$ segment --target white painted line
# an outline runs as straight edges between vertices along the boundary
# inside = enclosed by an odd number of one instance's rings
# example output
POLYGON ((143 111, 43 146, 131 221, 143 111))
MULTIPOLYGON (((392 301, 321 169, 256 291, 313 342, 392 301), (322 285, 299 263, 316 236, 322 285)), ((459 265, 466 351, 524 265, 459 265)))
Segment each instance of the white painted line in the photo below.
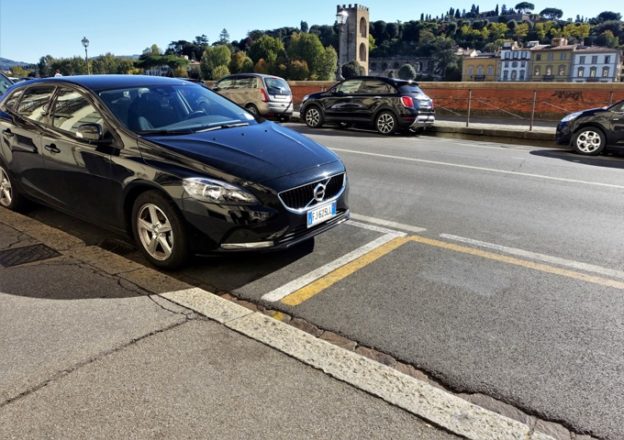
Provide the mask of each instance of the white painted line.
MULTIPOLYGON (((426 231, 426 228, 419 227, 382 219, 367 216, 359 214, 352 213, 351 218, 358 221, 370 223, 395 229, 417 233, 426 231)), ((387 233, 396 232, 395 230, 386 230, 387 233)), ((362 223, 358 223, 358 226, 362 227, 362 223)), ((357 222, 352 222, 349 224, 354 224, 357 222)))
POLYGON ((472 440, 555 440, 543 434, 534 435, 529 426, 480 407, 438 388, 400 372, 392 368, 324 341, 291 326, 259 313, 255 313, 226 323, 226 326, 255 340, 259 341, 356 388, 363 390, 407 411, 436 424, 456 434, 472 440))
POLYGON ((263 295, 261 299, 267 301, 275 302, 279 301, 288 295, 300 289, 333 271, 366 254, 376 248, 396 238, 396 237, 406 235, 401 233, 388 233, 372 241, 337 259, 330 262, 325 265, 276 289, 263 295))
POLYGON ((490 249, 509 254, 537 261, 545 262, 582 271, 595 273, 613 278, 624 279, 624 272, 591 264, 575 261, 547 255, 516 248, 481 241, 454 235, 450 234, 440 234, 441 238, 455 241, 479 247, 490 249))
POLYGON ((519 172, 495 169, 491 168, 474 166, 452 163, 413 158, 409 157, 391 155, 338 148, 333 148, 332 151, 347 153, 400 160, 411 162, 415 162, 436 165, 482 171, 494 173, 511 175, 563 182, 610 188, 619 189, 624 189, 624 185, 588 181, 566 178, 519 172))

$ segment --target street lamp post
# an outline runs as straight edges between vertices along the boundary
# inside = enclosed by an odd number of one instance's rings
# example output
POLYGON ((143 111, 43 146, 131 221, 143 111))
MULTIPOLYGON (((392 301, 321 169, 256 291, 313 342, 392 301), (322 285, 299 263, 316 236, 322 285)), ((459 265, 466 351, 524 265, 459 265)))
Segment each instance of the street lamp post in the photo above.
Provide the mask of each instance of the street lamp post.
POLYGON ((87 49, 89 44, 89 40, 88 40, 85 35, 81 41, 83 46, 84 46, 85 52, 85 61, 87 68, 87 73, 90 74, 90 69, 88 61, 88 54, 87 49))
POLYGON ((339 26, 339 50, 337 63, 336 78, 337 81, 340 81, 344 79, 342 75, 342 64, 341 62, 345 47, 343 40, 344 38, 345 26, 347 22, 348 16, 348 12, 343 9, 336 14, 336 21, 339 26))

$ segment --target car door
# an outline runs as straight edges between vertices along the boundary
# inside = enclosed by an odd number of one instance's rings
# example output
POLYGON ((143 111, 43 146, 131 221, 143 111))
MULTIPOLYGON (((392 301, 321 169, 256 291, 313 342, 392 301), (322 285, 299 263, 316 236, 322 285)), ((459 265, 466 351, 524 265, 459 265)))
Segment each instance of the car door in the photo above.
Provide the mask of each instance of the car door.
POLYGON ((42 155, 42 135, 48 115, 49 103, 55 89, 54 86, 37 85, 24 89, 20 88, 12 93, 4 103, 0 120, 0 137, 1 155, 11 173, 18 183, 20 189, 30 196, 47 203, 54 203, 54 197, 51 191, 42 155))
POLYGON ((613 130, 613 143, 624 145, 624 101, 610 108, 611 118, 611 122, 613 130))
POLYGON ((323 100, 326 119, 331 119, 343 121, 353 119, 353 108, 354 110, 353 100, 361 85, 362 81, 361 79, 350 79, 339 84, 333 88, 323 100))
POLYGON ((390 107, 389 98, 396 94, 396 90, 390 84, 378 79, 364 79, 357 93, 357 97, 353 101, 353 114, 359 119, 368 120, 372 120, 379 109, 384 106, 390 107))
POLYGON ((112 224, 115 220, 111 217, 118 201, 115 192, 116 185, 111 181, 111 164, 110 155, 113 150, 109 145, 83 139, 80 131, 87 127, 98 127, 104 138, 112 134, 101 112, 94 106, 93 101, 85 92, 69 86, 58 87, 51 107, 49 125, 42 135, 43 153, 45 165, 55 197, 60 203, 62 208, 84 218, 100 224, 112 224))

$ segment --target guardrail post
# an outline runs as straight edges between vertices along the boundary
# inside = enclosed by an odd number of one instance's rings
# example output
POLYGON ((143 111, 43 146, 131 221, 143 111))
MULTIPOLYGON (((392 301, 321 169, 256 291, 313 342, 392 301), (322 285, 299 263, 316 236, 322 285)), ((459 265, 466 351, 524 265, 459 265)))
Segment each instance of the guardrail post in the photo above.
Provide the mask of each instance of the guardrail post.
POLYGON ((470 88, 469 90, 468 105, 467 118, 466 123, 466 127, 469 127, 471 112, 471 107, 472 91, 470 88))
POLYGON ((613 92, 613 90, 610 91, 609 101, 609 105, 610 107, 613 103, 614 90, 613 92))
POLYGON ((533 129, 535 113, 537 96, 537 91, 535 90, 534 89, 533 96, 532 110, 531 114, 529 131, 532 131, 533 129))

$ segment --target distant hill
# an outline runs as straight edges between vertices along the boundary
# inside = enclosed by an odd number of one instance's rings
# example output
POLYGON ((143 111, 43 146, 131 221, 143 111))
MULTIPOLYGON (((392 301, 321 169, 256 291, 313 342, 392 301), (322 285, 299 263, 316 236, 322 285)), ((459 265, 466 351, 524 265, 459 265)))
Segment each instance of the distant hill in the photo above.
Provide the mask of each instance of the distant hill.
POLYGON ((29 66, 30 64, 28 63, 10 60, 5 58, 0 58, 0 70, 8 70, 12 67, 17 66, 29 66))

